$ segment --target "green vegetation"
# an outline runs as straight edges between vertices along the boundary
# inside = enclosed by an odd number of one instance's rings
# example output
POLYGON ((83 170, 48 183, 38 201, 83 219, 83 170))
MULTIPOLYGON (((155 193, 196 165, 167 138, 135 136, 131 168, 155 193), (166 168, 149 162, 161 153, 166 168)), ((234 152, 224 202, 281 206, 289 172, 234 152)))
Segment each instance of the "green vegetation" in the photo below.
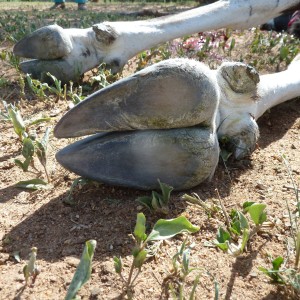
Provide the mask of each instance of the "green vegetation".
POLYGON ((90 278, 91 276, 92 266, 92 262, 95 250, 97 244, 95 240, 90 240, 85 243, 85 245, 80 262, 77 268, 70 285, 67 294, 65 298, 65 300, 71 300, 75 298, 78 291, 90 278))
MULTIPOLYGON (((199 227, 192 225, 186 218, 182 216, 175 219, 166 220, 162 219, 158 220, 153 227, 152 231, 147 236, 146 231, 146 219, 143 213, 138 213, 134 232, 135 246, 132 251, 133 260, 130 268, 129 275, 127 279, 125 279, 122 272, 123 270, 123 265, 121 257, 114 257, 114 264, 116 273, 120 276, 124 286, 124 293, 131 299, 133 292, 134 284, 140 273, 143 265, 147 259, 147 255, 149 251, 147 251, 147 245, 151 243, 163 240, 169 239, 179 234, 187 232, 188 233, 194 233, 198 231, 199 227)), ((187 260, 185 264, 188 264, 187 260)), ((189 273, 189 270, 186 271, 189 273)))
POLYGON ((23 272, 25 280, 25 284, 27 285, 29 281, 30 277, 33 285, 37 277, 40 272, 37 266, 36 261, 37 253, 37 249, 36 247, 32 247, 31 250, 31 252, 29 256, 29 260, 27 264, 23 267, 23 272))
POLYGON ((265 204, 250 202, 245 202, 243 205, 243 212, 233 209, 228 217, 227 213, 223 208, 223 213, 225 217, 227 231, 220 226, 217 233, 217 238, 214 242, 216 246, 222 250, 226 251, 233 256, 237 256, 243 253, 247 244, 252 237, 261 230, 263 223, 267 220, 267 216, 265 210, 266 206, 265 204), (246 217, 245 213, 248 213, 250 217, 249 219, 254 223, 254 227, 250 227, 249 221, 246 217))
POLYGON ((149 209, 150 211, 164 214, 168 214, 169 210, 168 204, 169 204, 170 195, 173 189, 173 188, 167 185, 168 184, 161 183, 159 179, 158 181, 162 192, 162 194, 157 193, 156 191, 152 191, 152 193, 151 197, 147 196, 143 196, 138 198, 137 201, 149 209))
MULTIPOLYGON (((47 127, 43 137, 39 142, 34 134, 30 134, 29 129, 30 126, 39 124, 43 122, 47 122, 52 119, 48 117, 45 117, 33 120, 24 121, 18 108, 12 104, 8 104, 3 100, 3 105, 5 109, 5 112, 0 112, 2 117, 7 121, 11 122, 13 126, 14 130, 17 135, 22 146, 22 154, 25 159, 23 162, 19 159, 15 159, 16 165, 20 167, 24 172, 28 172, 30 165, 34 171, 39 172, 34 163, 34 156, 36 156, 40 163, 43 167, 49 183, 50 179, 47 169, 47 148, 49 140, 50 131, 50 127, 47 127)), ((23 187, 26 186, 25 182, 23 182, 17 186, 23 187)), ((43 184, 43 181, 38 180, 36 183, 39 185, 43 184)), ((34 182, 30 181, 28 187, 31 187, 34 182)))

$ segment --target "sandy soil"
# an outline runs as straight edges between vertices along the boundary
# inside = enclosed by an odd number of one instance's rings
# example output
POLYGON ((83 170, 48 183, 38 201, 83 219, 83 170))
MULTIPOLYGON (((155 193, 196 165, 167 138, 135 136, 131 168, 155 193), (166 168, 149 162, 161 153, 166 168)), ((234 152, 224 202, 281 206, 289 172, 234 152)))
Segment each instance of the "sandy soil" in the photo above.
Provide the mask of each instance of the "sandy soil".
MULTIPOLYGON (((47 164, 53 188, 48 190, 31 191, 14 187, 18 181, 34 178, 36 175, 24 172, 14 164, 14 158, 22 159, 20 145, 10 123, 1 122, 0 143, 0 299, 63 299, 76 268, 86 240, 93 239, 97 240, 91 279, 78 293, 80 299, 121 299, 122 291, 122 282, 114 271, 113 256, 121 256, 124 262, 126 278, 130 267, 133 242, 132 234, 137 212, 144 211, 150 228, 160 216, 152 214, 140 207, 135 200, 138 196, 151 194, 147 192, 92 183, 75 189, 72 195, 74 204, 70 205, 66 203, 72 182, 77 176, 68 172, 57 163, 54 156, 57 150, 71 141, 58 140, 51 135, 47 164), (41 271, 34 284, 26 287, 22 271, 32 246, 38 247, 38 265, 41 271), (20 261, 15 260, 19 255, 20 261)), ((207 203, 218 202, 217 189, 228 212, 232 209, 241 209, 241 204, 246 201, 253 201, 267 204, 268 219, 274 226, 254 236, 244 254, 235 258, 214 247, 206 247, 207 243, 215 239, 218 227, 224 224, 224 217, 220 212, 209 218, 202 208, 189 204, 181 199, 183 192, 174 192, 171 196, 170 211, 166 218, 172 218, 184 214, 192 223, 201 227, 199 232, 189 237, 189 241, 195 243, 191 256, 191 265, 199 270, 192 271, 187 281, 187 289, 191 289, 193 281, 198 273, 202 273, 196 292, 196 299, 214 299, 214 280, 219 284, 219 299, 263 299, 267 300, 284 299, 291 297, 290 289, 270 283, 269 279, 258 270, 258 266, 271 267, 270 259, 280 255, 289 258, 288 266, 292 266, 295 255, 288 243, 291 236, 291 226, 288 216, 286 201, 294 212, 296 208, 291 179, 281 157, 283 153, 289 163, 294 181, 300 183, 300 141, 299 137, 300 123, 300 99, 295 99, 272 109, 259 120, 260 133, 259 146, 250 157, 241 161, 230 161, 225 164, 220 163, 211 182, 206 182, 184 193, 196 193, 207 203)), ((172 257, 186 237, 180 236, 163 243, 157 256, 147 261, 143 267, 135 288, 134 299, 168 299, 166 279, 170 271, 172 257)), ((55 125, 60 118, 69 108, 68 103, 62 100, 53 99, 45 101, 38 100, 28 93, 25 99, 18 103, 24 119, 45 115, 52 116, 51 126, 55 125)), ((12 103, 20 100, 17 72, 2 61, 0 75, 9 80, 9 84, 1 89, 1 98, 12 103)), ((49 123, 35 127, 38 137, 42 135, 49 123)), ((41 166, 36 162, 37 168, 42 171, 41 166)), ((9 48, 12 44, 1 47, 9 48)), ((41 178, 46 178, 41 171, 41 178)))

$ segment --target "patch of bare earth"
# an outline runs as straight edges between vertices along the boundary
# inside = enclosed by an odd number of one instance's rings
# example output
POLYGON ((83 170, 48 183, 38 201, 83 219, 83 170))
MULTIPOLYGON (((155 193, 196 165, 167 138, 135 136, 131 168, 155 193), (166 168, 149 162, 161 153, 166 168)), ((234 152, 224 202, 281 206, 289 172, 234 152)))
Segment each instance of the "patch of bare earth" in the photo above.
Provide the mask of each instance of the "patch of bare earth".
MULTIPOLYGON (((63 169, 55 160, 55 152, 71 141, 58 140, 51 135, 48 156, 48 168, 53 186, 51 190, 33 191, 19 189, 14 186, 16 182, 36 177, 36 175, 24 172, 14 164, 14 159, 21 158, 21 148, 11 124, 1 122, 0 140, 0 299, 63 299, 76 268, 86 240, 93 239, 97 240, 91 279, 78 293, 81 299, 119 299, 122 292, 122 282, 114 272, 113 256, 121 256, 124 262, 126 276, 129 271, 133 241, 132 236, 137 212, 144 211, 150 228, 159 217, 141 209, 135 200, 139 196, 151 193, 129 189, 91 184, 75 190, 73 197, 75 203, 72 207, 64 202, 69 193, 70 187, 76 176, 63 169), (41 271, 33 286, 24 287, 23 267, 33 246, 38 247, 38 264, 41 271), (22 262, 17 262, 13 257, 18 252, 22 262)), ((234 208, 240 209, 242 202, 249 201, 267 203, 268 219, 274 224, 273 228, 254 237, 245 253, 236 259, 213 247, 205 247, 206 243, 215 239, 217 228, 224 223, 224 218, 220 213, 210 219, 200 207, 188 204, 180 199, 184 192, 174 192, 171 197, 170 213, 165 218, 172 218, 184 214, 192 223, 201 227, 199 232, 188 238, 196 244, 191 255, 191 265, 203 271, 196 293, 196 299, 214 299, 214 284, 212 277, 219 283, 220 299, 288 299, 289 295, 284 288, 272 284, 257 268, 261 266, 270 267, 270 258, 286 254, 286 245, 290 230, 286 201, 294 208, 294 195, 290 188, 292 184, 280 156, 284 154, 289 162, 295 179, 299 184, 300 172, 300 103, 299 99, 290 101, 272 109, 259 120, 259 125, 261 134, 258 148, 247 160, 227 162, 226 169, 221 162, 211 182, 206 182, 184 193, 197 193, 204 201, 218 201, 217 188, 227 210, 234 208)), ((181 236, 164 243, 156 257, 148 261, 143 267, 135 288, 134 299, 168 299, 165 283, 171 267, 171 259, 185 238, 181 236)), ((20 106, 23 117, 34 117, 45 114, 53 117, 50 125, 54 126, 63 114, 69 109, 68 104, 62 100, 41 101, 37 99, 21 100, 20 106)), ((17 76, 8 87, 1 91, 1 97, 11 102, 20 100, 17 76)), ((49 124, 40 124, 36 133, 41 136, 49 124)), ((198 271, 194 271, 189 278, 187 285, 190 289, 198 271)), ((12 71, 6 66, 1 65, 9 75, 12 71)), ((294 260, 294 253, 289 253, 291 262, 294 260)))

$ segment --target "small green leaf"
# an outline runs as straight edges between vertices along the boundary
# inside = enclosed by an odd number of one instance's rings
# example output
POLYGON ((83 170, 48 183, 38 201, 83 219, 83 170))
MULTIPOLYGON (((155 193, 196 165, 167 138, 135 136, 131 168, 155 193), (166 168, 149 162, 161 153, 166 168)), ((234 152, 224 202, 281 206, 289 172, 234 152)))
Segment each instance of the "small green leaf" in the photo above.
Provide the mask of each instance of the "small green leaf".
POLYGON ((36 146, 36 153, 39 160, 42 165, 45 166, 46 164, 46 151, 43 145, 38 141, 35 142, 36 146))
POLYGON ((25 280, 26 284, 27 283, 30 276, 28 269, 28 265, 25 265, 23 268, 23 273, 25 280))
POLYGON ((33 180, 23 181, 19 181, 15 186, 19 188, 23 188, 36 190, 43 189, 49 189, 50 187, 46 182, 40 179, 31 179, 33 180))
POLYGON ((255 224, 256 225, 260 225, 264 222, 266 221, 267 217, 265 212, 264 211, 265 207, 266 209, 266 204, 259 203, 255 203, 250 206, 249 206, 244 210, 247 212, 249 212, 251 218, 255 224))
POLYGON ((117 274, 120 274, 122 271, 122 261, 121 257, 119 258, 115 256, 113 257, 114 263, 114 267, 117 274))
POLYGON ((227 162, 230 157, 231 155, 232 157, 232 152, 228 151, 224 148, 222 148, 220 152, 220 155, 223 161, 223 162, 227 162))
POLYGON ((158 180, 159 183, 162 191, 162 195, 155 191, 152 191, 152 193, 151 197, 146 196, 144 197, 140 197, 136 200, 145 206, 151 211, 153 211, 166 214, 168 213, 168 203, 171 191, 173 190, 173 188, 163 183, 162 183, 158 180))
POLYGON ((259 270, 265 274, 269 276, 269 272, 268 269, 267 269, 263 267, 258 267, 259 270))
POLYGON ((235 40, 233 37, 230 44, 229 50, 232 51, 235 46, 235 40))
POLYGON ((36 258, 37 256, 37 249, 36 247, 32 247, 31 250, 31 252, 29 256, 29 260, 27 264, 23 267, 23 272, 25 279, 27 285, 28 281, 28 280, 30 276, 36 276, 37 274, 36 258))
POLYGON ((34 145, 31 139, 29 138, 24 138, 23 143, 22 155, 27 159, 28 158, 29 158, 33 157, 34 153, 34 145))
POLYGON ((28 270, 29 274, 35 273, 34 272, 36 268, 36 262, 37 252, 37 248, 32 246, 31 251, 29 259, 27 266, 28 266, 28 270))
POLYGON ((246 227, 243 232, 242 242, 241 245, 240 249, 241 253, 243 252, 246 246, 249 239, 249 231, 246 227))
POLYGON ((25 132, 26 128, 22 117, 19 110, 14 106, 11 104, 7 105, 8 113, 12 121, 14 128, 15 133, 18 135, 21 140, 22 140, 23 133, 25 132))
POLYGON ((230 231, 237 235, 240 235, 241 233, 241 229, 240 222, 241 221, 237 220, 236 221, 231 223, 230 231))
POLYGON ((134 267, 139 268, 139 270, 142 266, 147 256, 147 251, 143 249, 138 252, 138 253, 134 258, 133 263, 134 267))
POLYGON ((273 270, 279 271, 277 270, 279 270, 281 266, 284 261, 283 257, 280 256, 276 258, 272 261, 273 270))
POLYGON ((175 219, 166 220, 162 219, 158 220, 154 226, 146 241, 148 242, 151 241, 168 239, 178 234, 185 232, 193 233, 198 232, 200 228, 197 226, 192 225, 184 216, 181 216, 175 219))
POLYGON ((185 249, 186 249, 187 237, 183 242, 178 252, 179 255, 182 255, 185 249))
POLYGON ((164 183, 160 182, 160 180, 158 180, 162 193, 162 202, 164 203, 160 203, 163 205, 167 205, 169 201, 170 195, 173 190, 173 187, 170 186, 164 183))
POLYGON ((248 221, 244 214, 242 212, 238 211, 237 210, 238 219, 239 217, 240 227, 243 229, 249 229, 249 226, 248 221))
POLYGON ((92 261, 94 254, 94 253, 96 246, 96 241, 94 240, 90 240, 85 243, 85 247, 79 264, 76 270, 68 290, 65 300, 70 300, 74 299, 79 289, 90 279, 92 267, 92 261))
POLYGON ((281 60, 283 60, 287 58, 289 53, 289 50, 287 46, 281 46, 280 51, 280 56, 281 60))
POLYGON ((217 241, 220 243, 225 243, 226 241, 230 241, 231 237, 230 234, 221 227, 220 226, 217 232, 217 241))
POLYGON ((27 126, 37 125, 44 122, 48 122, 51 121, 52 118, 50 117, 44 117, 40 118, 37 119, 33 120, 31 120, 30 122, 26 123, 28 122, 25 123, 29 125, 27 126))
POLYGON ((151 211, 153 211, 152 202, 152 201, 151 197, 147 196, 143 196, 139 197, 135 200, 146 207, 151 211))
POLYGON ((160 200, 158 199, 160 199, 160 195, 157 192, 153 191, 152 194, 152 199, 151 204, 153 208, 154 211, 159 211, 161 208, 160 200))
POLYGON ((246 208, 247 208, 255 203, 256 202, 247 201, 243 203, 243 209, 246 210, 246 208))
POLYGON ((26 169, 26 165, 19 160, 20 159, 15 159, 14 161, 17 166, 20 167, 25 173, 28 169, 28 165, 26 169))
POLYGON ((47 158, 46 159, 46 154, 49 138, 51 128, 49 127, 47 127, 44 135, 40 142, 38 141, 34 142, 36 143, 36 152, 39 160, 44 167, 45 167, 47 158))
POLYGON ((187 249, 183 252, 182 259, 183 268, 184 272, 187 275, 188 274, 190 270, 189 269, 189 264, 190 254, 190 250, 189 248, 187 249))
POLYGON ((215 245, 219 248, 224 251, 227 251, 228 249, 228 243, 219 243, 216 241, 215 240, 215 245))
POLYGON ((145 227, 146 220, 145 215, 142 213, 138 213, 135 227, 134 231, 134 235, 137 241, 137 243, 139 243, 143 242, 146 238, 147 236, 145 232, 146 232, 146 225, 145 227))

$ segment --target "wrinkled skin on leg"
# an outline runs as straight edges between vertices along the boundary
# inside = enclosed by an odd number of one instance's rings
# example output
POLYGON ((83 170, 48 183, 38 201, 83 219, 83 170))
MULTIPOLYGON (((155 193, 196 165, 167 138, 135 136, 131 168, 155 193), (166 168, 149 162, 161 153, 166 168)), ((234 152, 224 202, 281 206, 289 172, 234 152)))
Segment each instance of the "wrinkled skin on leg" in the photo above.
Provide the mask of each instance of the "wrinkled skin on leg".
POLYGON ((230 148, 236 159, 240 159, 251 154, 255 150, 259 136, 259 129, 256 120, 262 116, 266 111, 275 106, 286 101, 300 96, 300 54, 289 65, 287 70, 273 74, 259 75, 252 67, 239 63, 223 63, 220 68, 216 71, 216 75, 221 92, 220 102, 217 121, 217 130, 219 139, 225 138, 229 140, 230 148))
POLYGON ((216 72, 216 75, 221 92, 221 101, 218 112, 217 131, 219 139, 226 140, 229 150, 233 152, 234 157, 237 159, 241 159, 249 155, 255 150, 259 135, 259 129, 253 114, 253 110, 257 101, 258 85, 260 78, 256 70, 252 67, 243 63, 231 62, 225 62, 220 66, 216 72))

